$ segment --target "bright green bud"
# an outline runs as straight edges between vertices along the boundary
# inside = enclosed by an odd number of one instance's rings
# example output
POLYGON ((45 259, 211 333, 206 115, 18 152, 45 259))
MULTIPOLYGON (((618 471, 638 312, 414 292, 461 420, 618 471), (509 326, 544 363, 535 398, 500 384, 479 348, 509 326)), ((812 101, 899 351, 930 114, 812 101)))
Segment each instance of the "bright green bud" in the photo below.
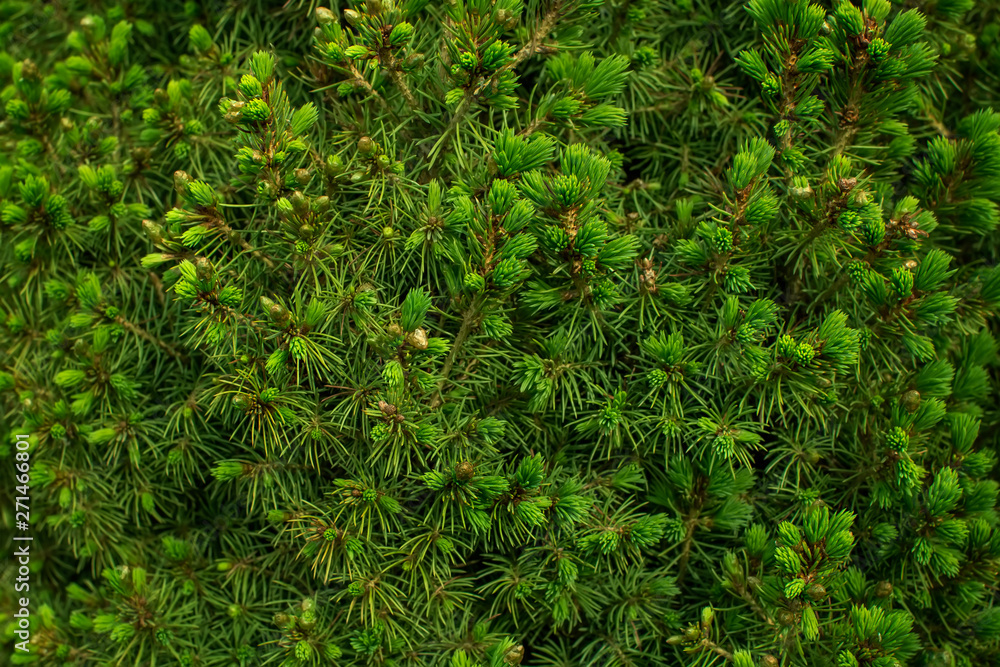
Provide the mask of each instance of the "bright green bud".
POLYGON ((729 229, 723 228, 717 228, 714 233, 712 239, 712 244, 718 252, 725 253, 731 251, 733 247, 733 238, 732 233, 729 229))
POLYGON ((240 81, 239 89, 248 98, 260 97, 262 95, 263 89, 261 82, 251 74, 244 74, 240 81))
POLYGON ((260 99, 252 99, 244 105, 241 114, 241 118, 248 121, 259 122, 267 121, 270 117, 271 111, 267 103, 260 99))
POLYGON ((513 48, 505 42, 501 41, 495 41, 488 46, 483 53, 482 60, 483 67, 490 70, 495 70, 505 65, 510 61, 513 48))
POLYGON ((474 53, 464 51, 460 53, 458 63, 461 68, 468 71, 474 70, 478 63, 478 61, 474 53))
POLYGON ((403 386, 404 380, 404 371, 401 365, 398 361, 393 360, 389 362, 384 366, 382 374, 383 379, 388 387, 392 389, 397 390, 403 386))
POLYGON ((352 45, 345 50, 345 55, 352 60, 357 60, 366 59, 372 56, 371 51, 365 45, 352 45))
POLYGON ((761 84, 764 93, 769 96, 776 96, 780 94, 781 88, 779 81, 773 74, 767 74, 761 84))
POLYGON ((815 641, 819 636, 818 618, 814 610, 811 606, 806 606, 802 611, 802 628, 803 634, 809 641, 815 641))
POLYGON ((809 344, 804 342, 796 345, 794 356, 796 363, 804 366, 810 364, 815 356, 816 353, 814 348, 809 344))
POLYGON ((213 46, 213 41, 211 36, 205 27, 199 24, 195 24, 189 31, 189 40, 192 47, 199 52, 205 52, 210 50, 213 46))
POLYGON ((485 287, 485 280, 483 276, 477 273, 466 273, 463 280, 464 287, 471 292, 481 292, 485 287))
POLYGON ((409 22, 401 22, 393 27, 389 40, 393 46, 399 46, 409 41, 414 32, 414 28, 409 22))
POLYGON ((334 63, 340 63, 345 57, 345 53, 343 48, 339 43, 333 42, 326 43, 325 52, 327 57, 334 63))
POLYGON ((521 261, 514 258, 510 258, 502 261, 494 268, 492 277, 494 282, 499 289, 507 289, 513 286, 519 277, 522 271, 522 266, 521 261))
POLYGON ((886 436, 886 443, 888 447, 894 451, 902 453, 908 449, 909 443, 909 436, 903 429, 897 426, 892 429, 886 436))
POLYGON ((842 212, 838 219, 838 224, 844 231, 851 232, 858 228, 861 224, 862 220, 860 216, 856 211, 848 209, 842 212))
POLYGON ((868 44, 868 54, 873 60, 878 61, 884 58, 888 53, 890 49, 889 43, 881 37, 877 37, 868 44))
POLYGON ((787 335, 783 335, 778 339, 776 347, 779 355, 786 358, 792 358, 796 349, 796 344, 793 338, 787 335))
POLYGON ((18 121, 24 121, 30 116, 30 110, 26 102, 18 98, 13 98, 8 101, 6 105, 6 112, 9 117, 18 121))
POLYGON ((298 661, 303 662, 310 662, 313 656, 313 648, 306 640, 299 640, 295 646, 295 656, 298 661))

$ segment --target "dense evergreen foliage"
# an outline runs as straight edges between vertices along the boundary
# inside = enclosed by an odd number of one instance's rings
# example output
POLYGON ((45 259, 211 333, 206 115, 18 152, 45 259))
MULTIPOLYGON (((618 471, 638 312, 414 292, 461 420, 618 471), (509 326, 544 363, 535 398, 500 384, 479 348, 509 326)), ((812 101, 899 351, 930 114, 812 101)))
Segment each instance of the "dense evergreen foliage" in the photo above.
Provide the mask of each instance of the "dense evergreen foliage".
POLYGON ((1000 665, 1000 516, 998 512, 1000 245, 1000 3, 778 0, 346 0, 321 7, 307 0, 219 0, 202 2, 0 1, 0 443, 3 532, 15 533, 15 434, 31 434, 31 651, 15 649, 15 559, 3 561, 0 627, 10 665, 331 665, 871 667, 1000 665))

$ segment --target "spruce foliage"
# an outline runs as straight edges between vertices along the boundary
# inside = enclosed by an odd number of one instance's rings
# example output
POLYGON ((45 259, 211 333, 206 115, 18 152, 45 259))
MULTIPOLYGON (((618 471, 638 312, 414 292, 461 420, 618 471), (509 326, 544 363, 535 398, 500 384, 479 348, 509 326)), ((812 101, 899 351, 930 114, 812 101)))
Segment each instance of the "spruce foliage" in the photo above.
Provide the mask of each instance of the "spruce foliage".
MULTIPOLYGON (((334 0, 328 8, 304 0, 187 3, 0 1, 0 457, 12 481, 16 434, 31 435, 31 651, 15 648, 16 560, 4 562, 0 628, 10 665, 443 665, 453 667, 686 665, 888 667, 998 664, 1000 660, 1000 528, 998 327, 1000 311, 1000 6, 996 2, 851 0, 334 0)), ((2 483, 4 532, 14 534, 15 485, 2 483)))

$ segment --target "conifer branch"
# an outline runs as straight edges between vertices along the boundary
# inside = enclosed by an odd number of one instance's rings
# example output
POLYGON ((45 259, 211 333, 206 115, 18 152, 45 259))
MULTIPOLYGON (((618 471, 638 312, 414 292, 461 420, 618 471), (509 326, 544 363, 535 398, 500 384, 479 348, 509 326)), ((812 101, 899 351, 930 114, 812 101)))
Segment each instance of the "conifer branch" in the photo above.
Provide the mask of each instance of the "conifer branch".
POLYGON ((1000 295, 1000 79, 989 6, 965 13, 959 2, 908 10, 890 2, 601 2, 597 0, 348 1, 332 9, 291 2, 262 13, 256 3, 172 13, 144 0, 109 9, 73 2, 54 13, 30 0, 4 14, 8 31, 0 157, 0 350, 0 421, 10 426, 15 495, 32 508, 8 512, 8 526, 45 544, 43 578, 30 566, 31 604, 12 627, 13 661, 43 664, 412 664, 501 667, 533 663, 769 667, 781 664, 906 665, 927 656, 976 665, 1000 658, 1000 618, 991 595, 998 566, 995 436, 1000 295))
POLYGON ((122 316, 119 316, 114 319, 118 324, 134 335, 157 346, 170 356, 184 363, 188 362, 188 356, 180 352, 172 345, 156 337, 141 327, 126 319, 122 316))
POLYGON ((477 296, 463 313, 460 328, 452 344, 448 355, 442 367, 438 384, 438 390, 430 405, 432 409, 439 408, 443 401, 442 394, 449 379, 455 363, 460 352, 477 321, 482 303, 482 299, 477 296))

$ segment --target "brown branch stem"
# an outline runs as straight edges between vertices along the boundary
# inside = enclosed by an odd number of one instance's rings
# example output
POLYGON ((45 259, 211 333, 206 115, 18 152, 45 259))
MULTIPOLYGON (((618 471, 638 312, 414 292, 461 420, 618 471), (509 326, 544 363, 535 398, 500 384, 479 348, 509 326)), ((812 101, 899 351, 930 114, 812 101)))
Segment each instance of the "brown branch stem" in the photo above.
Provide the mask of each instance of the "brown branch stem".
POLYGON ((178 351, 171 345, 154 336, 144 329, 121 316, 116 316, 115 321, 126 330, 142 339, 159 347, 164 350, 167 354, 181 361, 187 361, 188 357, 184 354, 178 351))
POLYGON ((442 393, 452 371, 459 352, 470 334, 479 312, 482 300, 480 296, 475 299, 464 312, 461 327, 452 345, 441 372, 441 377, 439 381, 438 392, 432 402, 431 407, 437 409, 443 402, 442 393))

